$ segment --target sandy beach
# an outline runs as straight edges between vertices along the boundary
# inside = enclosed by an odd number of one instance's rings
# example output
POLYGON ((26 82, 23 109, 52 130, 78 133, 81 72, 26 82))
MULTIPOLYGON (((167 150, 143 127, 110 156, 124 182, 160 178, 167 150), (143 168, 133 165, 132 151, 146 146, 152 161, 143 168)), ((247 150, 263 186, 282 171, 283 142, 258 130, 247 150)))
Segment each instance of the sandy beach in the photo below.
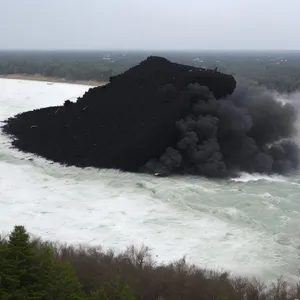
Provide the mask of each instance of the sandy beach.
POLYGON ((47 77, 39 75, 35 75, 17 74, 8 74, 6 75, 0 75, 0 78, 15 79, 23 80, 38 81, 42 81, 60 83, 79 84, 84 85, 95 86, 99 86, 107 84, 107 82, 101 82, 90 80, 68 80, 63 78, 51 77, 47 77))

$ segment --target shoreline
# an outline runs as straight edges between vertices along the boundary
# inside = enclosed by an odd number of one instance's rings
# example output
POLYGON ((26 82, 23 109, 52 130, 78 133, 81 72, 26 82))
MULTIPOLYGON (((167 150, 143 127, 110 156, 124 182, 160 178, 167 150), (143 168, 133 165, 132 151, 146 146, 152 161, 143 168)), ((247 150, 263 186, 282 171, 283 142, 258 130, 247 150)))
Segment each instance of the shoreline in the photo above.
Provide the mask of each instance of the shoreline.
POLYGON ((92 80, 69 80, 62 78, 52 77, 48 77, 40 75, 36 75, 16 74, 9 74, 5 75, 0 75, 0 79, 14 79, 18 80, 37 81, 55 83, 59 83, 76 84, 80 85, 97 86, 102 86, 108 83, 109 82, 100 82, 92 80))

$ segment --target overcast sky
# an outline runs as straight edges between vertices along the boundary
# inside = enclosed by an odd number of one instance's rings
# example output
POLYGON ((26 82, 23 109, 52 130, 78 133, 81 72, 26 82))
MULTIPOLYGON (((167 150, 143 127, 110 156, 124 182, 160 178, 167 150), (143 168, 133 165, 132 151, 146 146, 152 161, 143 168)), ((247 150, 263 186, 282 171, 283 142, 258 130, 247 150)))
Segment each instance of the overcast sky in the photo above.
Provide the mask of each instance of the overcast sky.
POLYGON ((193 50, 206 49, 300 49, 300 0, 151 0, 22 0, 0 0, 0 49, 72 49, 76 50, 85 49, 140 49, 153 50, 172 49, 176 50, 185 49, 193 50))

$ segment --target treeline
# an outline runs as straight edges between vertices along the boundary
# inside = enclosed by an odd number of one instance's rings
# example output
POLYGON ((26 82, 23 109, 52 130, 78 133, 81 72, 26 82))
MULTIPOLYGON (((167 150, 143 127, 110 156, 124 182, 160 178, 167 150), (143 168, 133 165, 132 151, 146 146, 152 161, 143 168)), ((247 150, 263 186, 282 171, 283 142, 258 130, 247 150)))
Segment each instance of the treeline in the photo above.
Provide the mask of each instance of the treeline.
POLYGON ((255 81, 271 90, 275 90, 282 93, 289 93, 300 90, 300 53, 294 51, 272 52, 252 51, 254 52, 235 52, 229 53, 221 52, 215 52, 193 55, 196 58, 186 57, 180 57, 175 55, 169 56, 183 63, 187 64, 192 62, 195 66, 211 68, 217 67, 219 71, 231 74, 238 78, 241 77, 255 81))
POLYGON ((291 93, 296 91, 300 91, 300 58, 299 60, 283 61, 284 62, 272 61, 264 61, 242 62, 233 64, 226 67, 220 69, 226 71, 236 76, 240 76, 249 79, 253 80, 266 87, 271 90, 275 90, 282 93, 291 93))
POLYGON ((121 52, 105 52, 101 51, 87 52, 33 52, 35 51, 27 52, 6 52, 2 51, 0 54, 0 75, 16 74, 37 75, 52 77, 63 78, 67 80, 81 80, 108 81, 110 76, 116 75, 137 64, 150 55, 158 55, 163 56, 173 61, 185 64, 214 69, 216 67, 220 71, 232 74, 236 76, 254 80, 270 89, 288 93, 300 90, 300 57, 299 53, 294 51, 272 52, 218 52, 132 52, 125 53, 121 52))
POLYGON ((102 82, 107 82, 109 77, 120 73, 129 68, 143 59, 144 55, 136 54, 126 57, 122 54, 115 55, 104 52, 82 52, 30 51, 19 52, 17 51, 0 51, 0 75, 22 74, 29 75, 37 75, 49 77, 63 78, 67 80, 90 80, 102 82))
MULTIPOLYGON (((60 249, 49 243, 45 243, 38 240, 30 241, 28 234, 23 226, 15 226, 14 230, 10 233, 8 240, 1 239, 0 244, 0 300, 93 300, 118 299, 131 300, 136 299, 129 287, 118 278, 103 284, 103 287, 94 289, 92 280, 88 287, 81 283, 75 267, 71 264, 70 257, 66 256, 68 250, 63 248, 60 249)), ((89 274, 90 270, 88 268, 85 274, 89 274)))
POLYGON ((112 69, 107 67, 101 66, 97 66, 96 64, 80 62, 72 62, 50 61, 40 61, 42 62, 22 60, 22 61, 17 60, 11 61, 0 61, 0 75, 18 74, 35 75, 39 75, 47 77, 63 78, 67 80, 92 80, 102 82, 107 82, 110 76, 115 75, 112 69))
POLYGON ((300 286, 289 287, 283 280, 279 280, 268 288, 262 283, 254 279, 250 280, 243 278, 231 278, 228 273, 219 273, 202 269, 186 264, 185 259, 166 265, 158 265, 152 260, 148 247, 142 247, 138 249, 130 246, 124 253, 116 254, 112 251, 104 251, 98 248, 81 247, 76 248, 43 241, 39 239, 31 239, 23 226, 16 226, 6 239, 0 239, 0 300, 7 300, 158 300, 165 300, 169 299, 180 300, 236 300, 241 299, 254 300, 266 300, 270 299, 283 300, 300 299, 300 286))

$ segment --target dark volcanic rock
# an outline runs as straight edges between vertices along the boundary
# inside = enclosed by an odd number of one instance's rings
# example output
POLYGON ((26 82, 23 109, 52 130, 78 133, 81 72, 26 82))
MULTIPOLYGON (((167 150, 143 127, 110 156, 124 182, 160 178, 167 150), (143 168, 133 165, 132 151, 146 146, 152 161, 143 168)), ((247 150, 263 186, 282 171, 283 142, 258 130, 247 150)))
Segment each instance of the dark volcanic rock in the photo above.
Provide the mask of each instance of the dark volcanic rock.
POLYGON ((23 113, 9 119, 4 127, 5 132, 14 136, 13 145, 23 151, 35 153, 51 160, 69 165, 74 165, 82 167, 91 166, 105 168, 117 168, 130 171, 136 171, 151 158, 156 157, 163 153, 166 148, 176 142, 177 131, 174 124, 187 114, 190 108, 191 94, 187 88, 188 84, 195 82, 208 87, 217 99, 232 93, 236 86, 236 82, 232 76, 188 66, 172 63, 162 57, 151 57, 122 74, 111 78, 111 82, 103 87, 92 88, 74 104, 67 100, 63 106, 45 108, 23 113))

